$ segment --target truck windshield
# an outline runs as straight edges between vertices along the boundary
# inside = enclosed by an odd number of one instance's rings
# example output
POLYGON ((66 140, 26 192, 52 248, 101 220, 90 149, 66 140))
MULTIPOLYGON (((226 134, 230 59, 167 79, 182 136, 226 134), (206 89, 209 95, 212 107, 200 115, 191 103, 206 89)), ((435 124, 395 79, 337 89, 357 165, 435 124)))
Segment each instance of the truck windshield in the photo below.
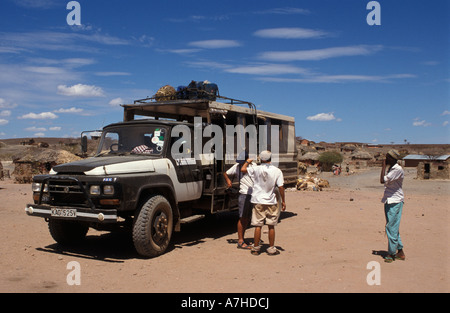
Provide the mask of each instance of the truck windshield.
POLYGON ((102 136, 97 152, 97 156, 109 154, 130 154, 132 155, 137 154, 160 155, 167 140, 166 136, 168 133, 165 127, 153 126, 131 125, 133 126, 120 127, 105 129, 102 136))

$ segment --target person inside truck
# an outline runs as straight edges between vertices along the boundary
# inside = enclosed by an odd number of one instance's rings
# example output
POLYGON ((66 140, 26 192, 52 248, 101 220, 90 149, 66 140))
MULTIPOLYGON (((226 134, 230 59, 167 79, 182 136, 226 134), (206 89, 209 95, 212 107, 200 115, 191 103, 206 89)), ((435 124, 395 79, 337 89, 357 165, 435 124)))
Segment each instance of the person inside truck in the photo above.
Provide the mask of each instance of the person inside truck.
POLYGON ((236 162, 230 169, 223 173, 226 183, 228 188, 232 188, 232 181, 230 177, 239 179, 239 194, 238 201, 239 215, 239 219, 237 224, 238 240, 237 249, 252 249, 245 241, 245 232, 249 224, 251 216, 252 211, 251 196, 253 188, 253 182, 249 175, 241 172, 241 168, 244 163, 248 158, 248 153, 244 150, 238 157, 236 162))
POLYGON ((132 149, 131 154, 154 154, 158 153, 162 150, 162 146, 163 142, 160 141, 158 137, 154 136, 152 135, 154 134, 147 135, 146 133, 143 140, 143 144, 137 146, 132 149))

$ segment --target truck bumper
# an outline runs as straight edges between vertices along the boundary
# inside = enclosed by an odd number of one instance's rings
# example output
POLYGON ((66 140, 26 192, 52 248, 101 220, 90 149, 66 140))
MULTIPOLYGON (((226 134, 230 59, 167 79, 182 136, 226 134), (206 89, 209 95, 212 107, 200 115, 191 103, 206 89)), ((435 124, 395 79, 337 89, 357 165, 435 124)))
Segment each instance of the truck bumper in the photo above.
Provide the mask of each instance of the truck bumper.
POLYGON ((79 221, 103 223, 117 223, 117 210, 92 210, 91 208, 73 207, 54 207, 47 205, 28 204, 25 209, 25 212, 30 216, 34 216, 38 217, 58 219, 79 221))

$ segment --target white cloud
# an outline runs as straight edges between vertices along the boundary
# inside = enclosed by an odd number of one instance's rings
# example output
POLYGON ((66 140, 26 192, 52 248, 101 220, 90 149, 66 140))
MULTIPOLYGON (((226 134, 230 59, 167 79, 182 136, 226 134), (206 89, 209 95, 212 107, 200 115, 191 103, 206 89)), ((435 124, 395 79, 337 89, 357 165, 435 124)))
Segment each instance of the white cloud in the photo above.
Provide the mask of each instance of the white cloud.
POLYGON ((56 126, 54 127, 50 127, 49 130, 52 131, 59 131, 63 128, 56 126))
POLYGON ((335 83, 358 82, 389 82, 394 79, 398 79, 413 78, 417 76, 410 74, 397 74, 380 76, 362 75, 350 75, 346 74, 338 75, 333 75, 315 74, 313 75, 309 75, 299 78, 287 78, 267 77, 259 78, 259 80, 270 82, 291 83, 335 83))
POLYGON ((419 118, 415 118, 413 122, 413 126, 418 127, 427 127, 432 125, 432 124, 425 121, 426 120, 420 120, 419 118))
POLYGON ((226 72, 242 74, 263 75, 268 75, 291 74, 297 74, 306 73, 306 70, 298 67, 280 64, 264 64, 260 65, 256 65, 244 66, 226 69, 226 72))
POLYGON ((65 85, 60 85, 57 87, 58 91, 58 94, 75 97, 101 97, 105 96, 103 91, 102 88, 92 85, 76 84, 78 85, 71 86, 69 87, 65 85))
POLYGON ((189 43, 189 47, 190 46, 206 49, 212 49, 229 48, 241 46, 241 45, 238 41, 232 40, 206 40, 202 41, 194 41, 189 43))
POLYGON ((57 4, 55 0, 14 0, 15 3, 21 7, 30 8, 47 9, 56 6, 57 4))
POLYGON ((48 129, 45 128, 42 128, 41 126, 41 128, 33 126, 34 127, 29 127, 25 129, 26 131, 35 132, 44 132, 48 129))
POLYGON ((190 54, 199 52, 202 49, 198 49, 192 48, 194 49, 170 49, 164 50, 160 49, 157 51, 167 52, 182 55, 190 54))
POLYGON ((68 72, 67 71, 61 68, 55 67, 42 67, 30 66, 32 67, 28 67, 24 68, 25 71, 39 74, 54 75, 58 75, 65 74, 68 72))
POLYGON ((441 116, 450 115, 450 111, 449 110, 445 110, 441 115, 441 116))
POLYGON ((293 39, 297 39, 318 38, 323 37, 328 35, 328 33, 323 31, 310 29, 300 28, 272 28, 270 29, 262 29, 255 32, 254 35, 258 37, 267 38, 293 39))
POLYGON ((73 108, 65 109, 61 108, 57 110, 53 111, 56 113, 79 113, 83 112, 83 109, 79 108, 71 107, 73 108))
POLYGON ((334 120, 341 121, 341 119, 337 119, 334 115, 333 113, 320 113, 313 116, 309 116, 308 115, 307 120, 314 121, 330 121, 334 120))
POLYGON ((5 117, 7 117, 11 116, 11 111, 9 110, 3 110, 5 111, 0 111, 0 116, 5 117))
POLYGON ((444 121, 442 125, 443 126, 445 127, 446 126, 449 124, 449 121, 444 121))
POLYGON ((38 49, 53 51, 77 51, 92 52, 99 51, 99 47, 93 47, 92 43, 103 45, 125 45, 130 44, 130 41, 107 35, 100 34, 99 32, 89 34, 70 32, 57 32, 44 31, 40 32, 27 32, 23 33, 5 32, 0 32, 0 40, 3 48, 13 48, 17 52, 21 49, 30 50, 34 51, 38 49))
POLYGON ((105 77, 114 76, 130 76, 131 74, 127 72, 98 72, 94 75, 105 77))
POLYGON ((119 98, 112 99, 109 103, 109 105, 114 106, 118 106, 122 104, 124 104, 125 101, 122 98, 118 97, 119 98))
POLYGON ((285 7, 281 8, 276 8, 260 11, 254 12, 257 14, 277 14, 284 15, 301 14, 305 15, 310 14, 310 11, 306 9, 297 8, 289 7, 285 7))
POLYGON ((41 132, 37 133, 36 133, 32 136, 37 137, 44 137, 45 135, 45 133, 41 132))
POLYGON ((55 119, 59 117, 53 113, 49 112, 44 112, 42 113, 37 114, 35 113, 28 113, 18 118, 20 119, 55 119))
POLYGON ((8 101, 4 100, 6 99, 0 98, 0 109, 4 108, 13 109, 11 108, 15 108, 19 105, 15 104, 12 104, 8 101))
POLYGON ((262 59, 276 61, 303 61, 320 60, 332 58, 348 56, 352 56, 369 55, 377 52, 381 50, 383 46, 377 45, 370 46, 368 45, 357 45, 359 46, 336 47, 320 49, 310 50, 284 51, 273 51, 265 52, 261 53, 259 57, 262 59))
POLYGON ((1 126, 5 125, 9 123, 9 121, 5 119, 0 119, 0 126, 1 126))

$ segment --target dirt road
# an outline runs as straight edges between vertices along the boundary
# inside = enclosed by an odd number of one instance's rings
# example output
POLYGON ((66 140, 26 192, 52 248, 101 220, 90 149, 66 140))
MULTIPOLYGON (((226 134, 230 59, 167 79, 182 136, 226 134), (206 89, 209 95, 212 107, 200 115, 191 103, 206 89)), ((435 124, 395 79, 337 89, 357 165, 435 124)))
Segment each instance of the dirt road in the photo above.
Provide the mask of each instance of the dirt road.
MULTIPOLYGON (((2 238, 0 245, 0 292, 64 292, 109 292, 238 293, 361 292, 449 292, 449 225, 450 181, 422 181, 413 179, 415 173, 409 169, 404 184, 406 197, 401 232, 407 259, 389 264, 384 263, 380 255, 388 248, 384 230, 384 213, 380 199, 384 188, 379 183, 378 168, 366 172, 349 176, 332 177, 324 173, 332 187, 321 192, 307 191, 287 191, 287 209, 276 229, 276 244, 281 251, 279 256, 258 255, 253 257, 248 251, 236 249, 236 214, 227 214, 193 223, 182 228, 182 232, 175 234, 169 252, 155 259, 141 259, 135 251, 129 233, 113 234, 90 230, 84 245, 70 248, 62 248, 52 240, 44 220, 27 216, 24 211, 25 205, 31 201, 31 185, 17 185, 10 181, 0 182, 0 218, 2 238), (79 285, 68 284, 74 269, 73 264, 79 264, 79 285)), ((263 228, 263 239, 267 244, 267 228, 263 228)), ((253 228, 245 234, 249 241, 253 235, 253 228)))

